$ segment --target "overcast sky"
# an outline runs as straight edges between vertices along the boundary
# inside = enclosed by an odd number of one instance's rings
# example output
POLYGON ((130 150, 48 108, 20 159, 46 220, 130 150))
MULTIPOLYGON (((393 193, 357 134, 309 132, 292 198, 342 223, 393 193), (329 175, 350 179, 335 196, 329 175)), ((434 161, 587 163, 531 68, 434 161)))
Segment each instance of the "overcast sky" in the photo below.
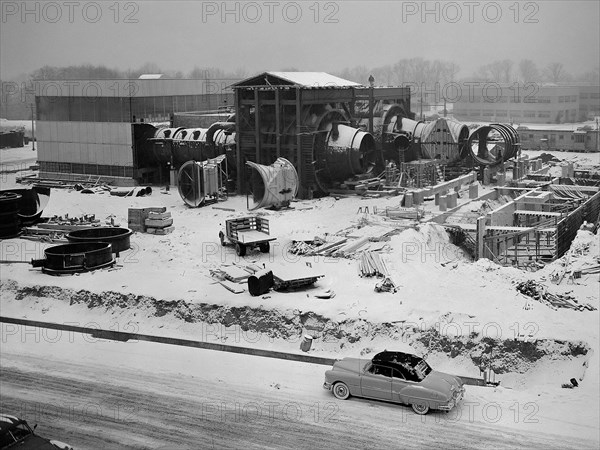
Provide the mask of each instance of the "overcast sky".
POLYGON ((423 2, 389 1, 288 2, 284 1, 226 2, 228 13, 222 7, 222 2, 184 1, 87 2, 69 1, 42 2, 2 1, 2 16, 0 34, 0 75, 4 80, 46 65, 63 66, 87 63, 121 69, 136 68, 147 62, 156 62, 160 67, 187 72, 195 67, 219 67, 228 71, 243 67, 250 75, 258 72, 292 67, 312 71, 334 71, 358 65, 373 67, 394 63, 400 59, 416 57, 454 61, 462 68, 459 76, 468 76, 481 65, 500 59, 533 59, 541 67, 550 62, 562 62, 568 72, 575 74, 592 69, 600 64, 600 2, 596 0, 582 1, 502 1, 426 2, 429 13, 423 15, 423 2))

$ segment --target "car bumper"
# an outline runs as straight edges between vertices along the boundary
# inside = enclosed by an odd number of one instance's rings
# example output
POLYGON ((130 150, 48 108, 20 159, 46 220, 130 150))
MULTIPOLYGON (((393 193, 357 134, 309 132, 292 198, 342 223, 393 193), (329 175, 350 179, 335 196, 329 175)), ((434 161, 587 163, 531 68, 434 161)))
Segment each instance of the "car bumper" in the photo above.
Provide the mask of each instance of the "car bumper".
POLYGON ((465 390, 463 386, 458 392, 453 399, 448 402, 449 403, 439 405, 437 409, 445 411, 449 411, 453 409, 462 399, 464 396, 465 390))
POLYGON ((332 386, 332 384, 326 381, 323 384, 323 388, 327 390, 331 390, 332 386))

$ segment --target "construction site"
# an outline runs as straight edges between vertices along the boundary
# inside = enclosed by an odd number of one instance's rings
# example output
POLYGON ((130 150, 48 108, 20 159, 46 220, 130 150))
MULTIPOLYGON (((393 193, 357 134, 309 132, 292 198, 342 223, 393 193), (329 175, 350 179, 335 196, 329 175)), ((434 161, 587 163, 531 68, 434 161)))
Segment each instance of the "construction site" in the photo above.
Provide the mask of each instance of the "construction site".
MULTIPOLYGON (((497 403, 508 412, 512 401, 538 401, 545 413, 557 420, 556 396, 579 422, 568 435, 594 440, 592 424, 599 414, 576 409, 585 396, 598 399, 598 308, 600 181, 598 154, 554 154, 521 150, 518 132, 509 124, 466 125, 444 116, 433 121, 415 121, 409 88, 365 86, 318 72, 266 72, 231 85, 235 106, 218 110, 174 112, 168 123, 124 122, 131 130, 130 146, 120 143, 119 169, 93 168, 88 156, 85 165, 53 161, 39 139, 39 169, 10 172, 2 188, 2 315, 7 323, 33 327, 61 323, 94 323, 96 328, 76 328, 101 339, 138 339, 263 356, 322 364, 346 355, 361 356, 392 348, 424 355, 438 368, 458 375, 468 384, 467 399, 497 403)), ((550 430, 552 421, 531 426, 540 433, 550 430)), ((505 413, 501 426, 513 426, 505 413)), ((68 130, 66 121, 56 129, 68 130)))
MULTIPOLYGON (((61 163, 66 150, 48 151, 42 126, 40 148, 40 173, 21 176, 18 181, 45 188, 78 186, 109 190, 118 195, 119 186, 134 184, 120 194, 125 195, 138 185, 174 186, 188 206, 197 207, 227 199, 231 194, 249 196, 248 209, 288 206, 293 199, 309 199, 327 196, 355 196, 361 199, 397 196, 400 209, 394 216, 434 222, 447 228, 456 244, 461 245, 475 260, 484 257, 503 265, 516 266, 542 264, 560 257, 566 252, 579 227, 585 222, 596 226, 600 209, 599 174, 591 170, 575 170, 572 164, 564 164, 558 177, 549 174, 550 166, 542 158, 530 158, 522 152, 518 132, 508 124, 489 124, 470 129, 467 125, 448 118, 426 122, 414 120, 409 88, 365 86, 320 72, 266 72, 226 87, 233 91, 234 107, 204 112, 172 112, 169 125, 156 126, 142 121, 120 124, 131 128, 131 155, 122 143, 104 153, 110 156, 117 152, 124 155, 108 159, 134 177, 128 181, 100 165, 90 172, 82 165, 61 163), (470 204, 501 201, 502 205, 488 211, 461 213, 470 204), (59 164, 71 171, 48 172, 47 167, 59 164), (468 189, 469 202, 459 201, 463 189, 468 189), (436 205, 424 214, 423 205, 436 205)), ((99 157, 83 154, 97 151, 96 146, 79 146, 77 161, 94 161, 99 157)), ((80 126, 77 122, 47 122, 68 133, 69 126, 80 126)), ((37 103, 45 104, 43 96, 37 103)), ((60 142, 56 135, 51 141, 60 142)))

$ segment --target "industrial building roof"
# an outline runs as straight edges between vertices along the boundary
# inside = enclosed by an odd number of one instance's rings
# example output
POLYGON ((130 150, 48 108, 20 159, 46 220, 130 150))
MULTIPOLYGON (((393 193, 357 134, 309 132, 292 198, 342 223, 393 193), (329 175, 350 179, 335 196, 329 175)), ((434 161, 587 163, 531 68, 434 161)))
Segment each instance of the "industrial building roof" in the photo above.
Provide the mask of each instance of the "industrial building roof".
POLYGON ((324 72, 264 72, 241 81, 232 85, 233 88, 239 87, 262 86, 276 86, 280 85, 287 86, 295 86, 307 88, 325 88, 348 87, 365 87, 358 83, 337 77, 324 72))

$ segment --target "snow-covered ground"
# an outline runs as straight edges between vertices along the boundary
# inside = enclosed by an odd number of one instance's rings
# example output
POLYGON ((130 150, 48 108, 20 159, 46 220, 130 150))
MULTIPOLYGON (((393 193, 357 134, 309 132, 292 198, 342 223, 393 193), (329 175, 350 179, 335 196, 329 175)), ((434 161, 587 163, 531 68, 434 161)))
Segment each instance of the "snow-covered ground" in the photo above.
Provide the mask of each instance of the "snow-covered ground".
MULTIPOLYGON (((54 189, 44 216, 94 214, 103 221, 111 217, 123 226, 127 226, 128 207, 166 206, 174 218, 175 232, 164 236, 134 233, 131 250, 122 253, 115 268, 72 276, 51 277, 25 263, 1 264, 1 315, 62 323, 97 324, 100 328, 205 340, 297 352, 301 336, 306 332, 316 335, 311 354, 336 357, 353 356, 383 349, 414 350, 408 342, 383 334, 365 332, 365 339, 333 341, 319 337, 319 332, 307 325, 294 339, 270 338, 232 326, 189 321, 172 312, 162 315, 145 305, 74 303, 73 292, 85 291, 109 298, 111 292, 195 305, 207 304, 231 308, 258 308, 291 317, 312 313, 337 323, 362 320, 367 324, 392 324, 421 330, 436 329, 442 337, 467 336, 474 332, 495 339, 583 341, 594 351, 588 353, 588 368, 582 367, 582 359, 544 357, 523 373, 515 372, 498 375, 503 387, 492 396, 482 387, 472 391, 486 400, 502 398, 504 402, 541 402, 545 405, 561 405, 545 423, 551 428, 555 417, 570 417, 576 424, 585 424, 587 437, 596 439, 600 405, 599 346, 599 311, 554 310, 523 296, 514 288, 517 281, 535 280, 555 294, 568 294, 599 309, 600 275, 594 274, 556 285, 549 281, 551 273, 564 269, 565 263, 576 269, 599 264, 600 246, 597 235, 580 231, 573 251, 536 273, 498 266, 485 259, 472 264, 439 226, 425 223, 405 227, 385 243, 384 258, 400 290, 396 293, 374 293, 375 278, 359 278, 355 259, 295 256, 288 252, 292 241, 300 236, 326 236, 359 224, 392 230, 395 225, 372 212, 399 205, 399 197, 370 199, 326 197, 318 200, 293 202, 291 210, 258 212, 270 220, 271 234, 277 237, 268 256, 253 250, 240 259, 232 247, 220 247, 218 232, 226 219, 248 215, 245 197, 233 197, 217 205, 194 209, 186 207, 176 190, 155 189, 150 197, 117 197, 104 193, 87 195, 74 191, 54 189), (311 269, 324 275, 313 288, 291 292, 271 292, 261 297, 232 293, 210 278, 210 270, 251 263, 288 271, 311 269), (55 286, 60 288, 55 296, 26 294, 27 289, 36 286, 55 286), (315 293, 329 289, 337 294, 331 299, 316 298, 315 293), (560 388, 573 377, 582 380, 576 389, 560 388), (369 206, 369 213, 359 212, 369 206), (226 211, 212 207, 235 209, 226 211)), ((47 244, 20 239, 0 241, 1 260, 24 261, 42 257, 47 244)), ((438 370, 479 377, 479 368, 462 356, 452 358, 433 352, 429 360, 438 370)), ((585 165, 599 165, 599 154, 554 153, 559 158, 585 165)), ((1 153, 16 164, 19 157, 33 152, 1 153)), ((2 189, 14 185, 14 178, 3 173, 2 189)), ((432 202, 425 202, 426 219, 436 210, 432 202)), ((469 202, 465 186, 458 203, 469 202)), ((480 196, 491 188, 480 186, 480 196)), ((477 209, 476 202, 464 208, 477 209)), ((563 434, 573 434, 574 427, 563 434)), ((527 152, 532 158, 537 152, 527 152)))

